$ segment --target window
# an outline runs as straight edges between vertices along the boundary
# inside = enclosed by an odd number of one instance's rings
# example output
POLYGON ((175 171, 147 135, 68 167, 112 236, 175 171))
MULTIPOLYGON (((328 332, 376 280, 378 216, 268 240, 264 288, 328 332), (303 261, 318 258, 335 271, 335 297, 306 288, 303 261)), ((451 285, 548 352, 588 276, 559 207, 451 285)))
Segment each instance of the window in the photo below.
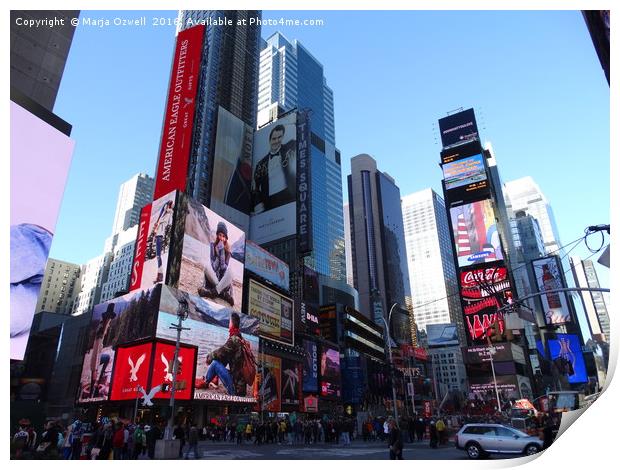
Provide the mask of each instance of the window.
POLYGON ((506 428, 500 427, 499 426, 496 430, 497 435, 501 437, 506 437, 513 438, 518 435, 506 428))

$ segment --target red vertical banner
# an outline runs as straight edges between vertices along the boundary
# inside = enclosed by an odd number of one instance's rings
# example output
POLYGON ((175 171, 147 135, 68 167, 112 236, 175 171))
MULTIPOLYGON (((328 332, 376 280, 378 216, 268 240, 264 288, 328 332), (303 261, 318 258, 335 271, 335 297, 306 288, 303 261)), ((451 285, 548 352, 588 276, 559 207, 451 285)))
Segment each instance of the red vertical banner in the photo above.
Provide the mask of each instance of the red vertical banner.
POLYGON ((199 25, 180 32, 177 38, 176 47, 166 107, 166 111, 155 181, 154 200, 176 189, 185 192, 194 121, 195 101, 196 97, 201 63, 205 25, 199 25))
POLYGON ((149 233, 149 228, 152 204, 148 204, 142 208, 141 212, 137 238, 135 248, 130 281, 130 291, 140 288, 145 258, 145 255, 149 233))

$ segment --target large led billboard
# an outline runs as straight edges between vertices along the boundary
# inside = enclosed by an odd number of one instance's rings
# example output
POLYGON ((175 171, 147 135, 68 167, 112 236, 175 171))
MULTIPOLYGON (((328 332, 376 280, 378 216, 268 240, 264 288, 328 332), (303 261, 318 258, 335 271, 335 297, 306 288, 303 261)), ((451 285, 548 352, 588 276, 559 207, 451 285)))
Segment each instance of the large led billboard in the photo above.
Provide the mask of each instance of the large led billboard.
POLYGON ((281 358, 261 353, 260 360, 262 372, 259 389, 259 394, 261 401, 261 409, 265 411, 274 412, 281 412, 281 385, 282 379, 281 375, 282 369, 282 360, 281 358))
POLYGON ((480 142, 476 140, 454 147, 444 149, 440 152, 441 160, 441 164, 450 163, 463 158, 476 155, 478 154, 482 154, 483 150, 480 142))
POLYGON ((173 240, 174 225, 173 224, 177 201, 177 191, 172 191, 142 208, 136 243, 134 251, 134 259, 130 286, 130 290, 141 289, 146 289, 158 283, 166 283, 167 279, 169 255, 173 240))
POLYGON ((211 193, 210 208, 217 213, 227 216, 232 222, 241 227, 249 228, 249 215, 251 210, 252 162, 253 128, 220 106, 218 112, 211 193))
MULTIPOLYGON (((491 358, 490 353, 490 348, 487 346, 476 346, 472 347, 466 347, 462 348, 463 359, 464 363, 469 365, 474 364, 481 364, 486 362, 490 362, 491 358)), ((493 360, 497 362, 508 361, 512 361, 513 359, 511 343, 505 342, 507 343, 497 343, 493 345, 494 349, 493 360)))
POLYGON ((289 291, 289 265, 251 241, 247 239, 246 243, 245 262, 245 269, 246 269, 271 282, 275 285, 285 290, 289 291))
POLYGON ((184 223, 179 217, 179 225, 184 224, 183 238, 178 281, 170 284, 192 295, 198 295, 214 303, 230 307, 239 312, 241 308, 243 285, 243 274, 245 254, 245 233, 240 229, 211 210, 189 197, 183 197, 180 209, 185 217, 184 223))
POLYGON ((293 345, 293 300, 282 295, 273 290, 266 287, 255 281, 250 279, 248 294, 248 308, 250 316, 255 317, 260 320, 260 336, 273 340, 283 342, 290 345, 293 345))
POLYGON ((194 399, 249 403, 256 403, 256 397, 254 392, 258 367, 258 340, 259 320, 242 313, 235 312, 231 307, 208 301, 198 296, 191 296, 179 290, 163 286, 156 334, 158 338, 176 341, 176 331, 170 327, 178 321, 177 313, 187 301, 188 318, 183 322, 183 326, 190 329, 181 332, 181 343, 197 346, 194 399))
POLYGON ((302 397, 302 381, 301 364, 287 359, 282 359, 281 388, 281 402, 283 406, 288 406, 292 409, 298 408, 301 403, 302 397))
POLYGON ((73 153, 74 140, 12 101, 10 108, 10 359, 22 361, 25 352, 51 244, 73 153))
POLYGON ((556 255, 532 261, 533 269, 539 291, 545 293, 540 296, 546 325, 559 325, 567 323, 571 321, 570 311, 566 297, 563 292, 552 292, 564 287, 561 265, 556 255))
POLYGON ((427 343, 429 347, 440 346, 458 345, 459 343, 458 332, 456 324, 450 323, 445 324, 430 324, 426 326, 427 338, 427 343))
POLYGON ((115 354, 114 347, 143 338, 152 337, 155 333, 161 290, 161 286, 155 286, 149 290, 143 291, 135 291, 98 305, 93 308, 89 337, 81 375, 78 402, 93 402, 107 400, 111 383, 111 377, 115 354))
POLYGON ((438 120, 442 144, 444 148, 449 146, 458 145, 478 138, 478 130, 473 107, 466 110, 447 116, 438 120))
POLYGON ((177 191, 173 191, 143 208, 136 244, 130 289, 144 289, 158 283, 162 283, 202 297, 213 303, 232 307, 240 312, 243 286, 243 272, 245 253, 245 233, 233 224, 191 198, 177 191))
POLYGON ((260 245, 296 234, 297 216, 297 136, 296 113, 292 113, 262 128, 255 132, 253 149, 252 206, 250 226, 250 238, 260 245))
POLYGON ((516 375, 496 376, 494 381, 492 374, 486 376, 474 377, 468 377, 469 387, 470 393, 481 396, 487 396, 491 391, 494 395, 496 387, 499 392, 507 398, 519 398, 518 392, 519 386, 516 375))
POLYGON ((581 383, 588 383, 588 377, 585 363, 579 339, 576 335, 568 334, 557 334, 555 339, 548 340, 548 346, 551 360, 560 375, 565 376, 570 384, 581 383))
POLYGON ((478 201, 450 208, 450 214, 459 267, 463 267, 495 261, 503 259, 502 250, 494 212, 490 199, 478 201))
POLYGON ((340 364, 340 355, 338 350, 324 345, 321 349, 320 378, 320 394, 322 397, 335 398, 339 398, 341 394, 340 385, 341 381, 340 364))
POLYGON ((114 401, 119 400, 135 400, 137 396, 142 396, 141 389, 149 390, 149 386, 148 382, 151 369, 152 351, 152 342, 130 346, 121 346, 117 348, 115 362, 110 400, 114 401))
POLYGON ((503 314, 497 311, 512 302, 512 292, 505 265, 495 265, 482 268, 473 268, 461 270, 460 275, 460 290, 462 307, 469 336, 474 342, 485 339, 489 329, 497 319, 501 334, 504 330, 504 321, 503 314))
POLYGON ((489 191, 489 186, 483 157, 480 153, 473 156, 464 158, 453 162, 444 164, 442 167, 444 179, 443 183, 447 199, 451 201, 478 199, 485 196, 489 191))
MULTIPOLYGON (((160 399, 169 399, 171 394, 174 365, 175 344, 157 341, 155 346, 151 382, 151 391, 153 387, 160 386, 160 391, 155 394, 153 398, 160 399)), ((190 347, 181 345, 178 356, 178 363, 175 390, 175 399, 184 400, 188 400, 193 397, 192 393, 194 382, 197 351, 196 347, 190 347)))
POLYGON ((203 47, 205 25, 199 25, 178 32, 168 94, 155 181, 154 199, 158 199, 174 190, 185 191, 189 160, 191 150, 194 121, 195 101, 198 88, 203 47))
POLYGON ((318 391, 319 360, 318 346, 316 342, 310 340, 302 339, 302 345, 304 352, 303 372, 302 373, 303 377, 302 386, 303 392, 317 393, 318 391))

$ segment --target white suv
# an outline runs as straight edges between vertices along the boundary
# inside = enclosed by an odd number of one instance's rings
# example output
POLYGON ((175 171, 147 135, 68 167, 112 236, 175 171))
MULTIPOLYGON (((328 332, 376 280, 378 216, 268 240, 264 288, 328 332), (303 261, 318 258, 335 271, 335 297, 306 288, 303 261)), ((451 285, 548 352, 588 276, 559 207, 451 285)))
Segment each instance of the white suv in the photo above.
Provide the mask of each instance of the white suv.
POLYGON ((516 429, 500 424, 494 424, 480 423, 478 424, 467 424, 462 427, 456 435, 455 443, 457 448, 465 450, 471 459, 477 459, 492 453, 503 454, 515 454, 532 455, 539 452, 543 449, 543 441, 516 429))

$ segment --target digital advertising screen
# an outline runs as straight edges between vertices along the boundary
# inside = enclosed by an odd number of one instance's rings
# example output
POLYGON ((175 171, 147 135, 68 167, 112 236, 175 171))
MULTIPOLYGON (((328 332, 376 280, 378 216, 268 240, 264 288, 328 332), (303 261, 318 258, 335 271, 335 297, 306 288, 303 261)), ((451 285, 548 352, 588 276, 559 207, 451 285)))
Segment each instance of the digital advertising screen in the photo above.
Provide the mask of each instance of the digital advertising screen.
POLYGON ((576 335, 568 334, 557 334, 555 339, 548 340, 548 345, 551 361, 559 373, 567 378, 570 384, 583 383, 588 383, 588 377, 585 362, 579 339, 576 335))
POLYGON ((153 336, 155 331, 158 317, 158 309, 162 286, 156 286, 146 291, 134 291, 104 303, 96 305, 93 309, 88 342, 81 375, 78 402, 94 402, 107 400, 109 395, 115 352, 114 347, 137 340, 153 336))
POLYGON ((495 383, 491 374, 483 377, 474 377, 468 378, 470 387, 469 388, 471 393, 484 396, 491 392, 495 395, 495 387, 497 384, 497 390, 507 398, 518 398, 519 396, 517 379, 516 375, 496 376, 495 383))
POLYGON ((228 307, 240 313, 243 290, 243 275, 245 255, 245 233, 230 222, 190 197, 185 197, 181 209, 185 215, 183 239, 178 280, 173 286, 190 294, 199 296, 211 303, 228 307))
POLYGON ((263 337, 288 344, 293 346, 293 302, 290 298, 283 296, 277 292, 262 285, 250 278, 248 294, 248 307, 250 315, 259 319, 260 323, 260 335, 263 337))
POLYGON ((321 397, 336 398, 340 397, 341 391, 340 355, 338 350, 327 347, 323 347, 321 352, 320 377, 320 393, 321 397))
POLYGON ((458 345, 459 343, 458 332, 456 324, 450 323, 445 324, 430 324, 426 326, 427 338, 427 343, 429 347, 436 346, 441 346, 458 345))
POLYGON ((453 147, 447 149, 443 149, 440 153, 441 159, 441 164, 451 163, 457 160, 472 156, 479 154, 482 154, 483 150, 482 146, 478 140, 453 147))
MULTIPOLYGON (((465 364, 479 364, 491 361, 490 350, 488 346, 475 346, 473 347, 468 347, 462 348, 463 358, 465 364)), ((512 361, 513 359, 512 351, 510 343, 496 343, 492 345, 494 346, 493 360, 498 362, 505 361, 512 361)))
MULTIPOLYGON (((151 391, 154 387, 161 386, 160 391, 154 394, 154 398, 159 399, 170 399, 173 378, 174 364, 175 344, 170 343, 156 342, 153 362, 151 384, 151 391)), ((192 393, 194 381, 197 349, 193 347, 181 346, 179 350, 175 392, 175 399, 182 400, 188 400, 192 398, 192 393)))
POLYGON ((172 191, 149 204, 142 209, 135 248, 130 290, 147 289, 157 284, 166 283, 167 279, 169 256, 173 239, 174 218, 177 200, 177 191, 172 191))
POLYGON ((442 146, 447 147, 460 144, 474 139, 478 139, 478 130, 473 107, 472 108, 447 116, 438 120, 442 146))
POLYGON ((490 199, 486 199, 450 208, 450 214, 459 267, 465 267, 473 265, 503 260, 502 248, 496 224, 494 211, 490 199))
POLYGON ((501 333, 503 333, 505 325, 503 315, 498 310, 512 302, 512 291, 505 266, 501 265, 495 265, 482 268, 473 268, 461 270, 460 275, 460 290, 462 306, 468 333, 471 340, 484 340, 487 335, 487 331, 493 324, 497 317, 501 333))
POLYGON ((252 205, 250 225, 250 238, 259 245, 296 234, 297 226, 297 136, 296 114, 292 113, 254 132, 253 155, 252 190, 252 205))
POLYGON ((316 342, 304 339, 302 342, 302 346, 304 350, 303 377, 302 387, 304 392, 309 393, 318 393, 319 358, 318 347, 316 342))
POLYGON ((176 342, 176 330, 170 327, 178 321, 177 311, 187 302, 188 318, 183 321, 183 326, 190 329, 181 332, 181 343, 197 347, 196 369, 194 378, 195 384, 193 398, 199 400, 210 400, 243 403, 257 403, 254 388, 258 371, 258 337, 259 323, 258 319, 245 314, 236 312, 230 307, 207 301, 201 297, 191 296, 182 291, 163 286, 157 328, 157 338, 176 342))
POLYGON ((251 210, 252 196, 251 190, 252 182, 252 162, 253 128, 231 113, 220 106, 218 112, 216 138, 211 193, 210 207, 213 211, 227 216, 232 222, 241 227, 249 227, 249 215, 251 210))
POLYGON ((452 201, 484 197, 488 192, 489 188, 483 156, 478 154, 473 156, 464 158, 450 163, 445 164, 442 166, 444 179, 443 183, 447 198, 452 201))
POLYGON ((281 388, 281 401, 283 406, 299 407, 302 399, 302 375, 301 370, 302 368, 300 363, 285 359, 282 359, 281 388))
POLYGON ((75 142, 69 137, 11 100, 10 105, 10 310, 10 360, 23 360, 51 245, 73 154, 75 142))
POLYGON ((140 388, 148 390, 148 382, 151 369, 152 343, 148 343, 126 347, 122 346, 117 347, 110 400, 114 401, 121 400, 135 400, 137 396, 142 396, 140 388))
POLYGON ((281 412, 281 396, 282 370, 282 360, 281 358, 265 354, 261 354, 261 366, 263 372, 260 381, 259 392, 262 402, 261 410, 273 412, 281 412))
POLYGON ((289 277, 290 273, 288 264, 278 258, 248 239, 246 242, 245 261, 245 269, 271 282, 277 286, 285 290, 289 291, 289 277))
POLYGON ((539 292, 546 292, 540 296, 546 325, 558 325, 565 324, 571 321, 571 317, 569 308, 565 293, 552 291, 565 287, 562 276, 561 267, 556 256, 552 256, 531 261, 539 292))

